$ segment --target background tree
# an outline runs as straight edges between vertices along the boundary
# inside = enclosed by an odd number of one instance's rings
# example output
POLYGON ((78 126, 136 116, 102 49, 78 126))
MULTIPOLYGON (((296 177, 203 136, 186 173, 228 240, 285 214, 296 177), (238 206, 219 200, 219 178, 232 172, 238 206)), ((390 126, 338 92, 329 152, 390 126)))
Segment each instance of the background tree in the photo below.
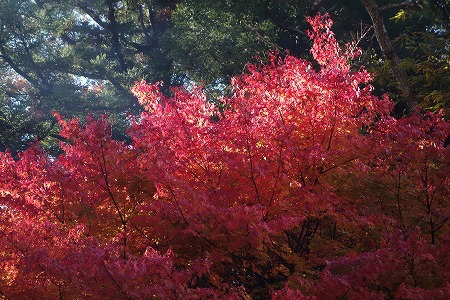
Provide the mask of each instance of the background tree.
POLYGON ((226 80, 247 61, 252 60, 253 53, 248 53, 249 48, 255 50, 263 57, 266 50, 289 50, 291 54, 300 57, 308 57, 309 41, 305 32, 307 27, 304 21, 307 16, 312 16, 318 12, 327 13, 335 20, 335 32, 342 43, 357 39, 364 53, 356 64, 364 64, 377 74, 376 85, 379 89, 390 93, 397 104, 397 114, 409 113, 419 102, 423 108, 435 111, 442 109, 448 111, 448 72, 448 32, 450 4, 446 1, 333 1, 265 1, 246 2, 236 1, 216 1, 212 3, 201 1, 185 1, 175 9, 174 27, 172 31, 172 56, 179 66, 195 79, 209 82, 204 70, 226 80), (256 49, 242 42, 244 36, 260 36, 259 44, 254 42, 256 49), (226 15, 227 22, 215 21, 226 15), (179 33, 186 30, 187 34, 179 38, 179 33), (196 62, 197 57, 203 58, 196 62), (204 16, 198 18, 192 16, 204 16))
POLYGON ((448 77, 446 65, 448 64, 448 52, 447 48, 449 17, 448 11, 449 3, 445 1, 419 1, 392 3, 380 1, 363 1, 366 8, 370 13, 382 54, 386 59, 382 61, 371 63, 381 85, 387 86, 389 91, 398 104, 398 113, 404 113, 409 111, 419 103, 423 108, 437 111, 443 108, 448 115, 448 105, 447 101, 448 87, 442 80, 447 81, 448 77), (431 82, 428 68, 432 68, 437 75, 431 82))
POLYGON ((13 152, 25 148, 28 141, 38 138, 43 142, 57 133, 56 121, 51 115, 51 110, 57 110, 62 114, 72 116, 84 116, 88 112, 92 114, 110 112, 118 127, 122 126, 114 135, 125 138, 124 127, 127 115, 138 110, 136 101, 129 91, 132 82, 138 78, 152 80, 163 80, 169 83, 177 83, 176 76, 171 73, 171 60, 165 56, 159 44, 160 33, 169 25, 170 10, 174 4, 169 1, 145 1, 139 2, 103 1, 4 1, 1 4, 0 60, 2 73, 12 75, 6 76, 2 85, 2 103, 6 103, 4 115, 8 116, 8 103, 13 103, 17 115, 29 116, 21 120, 22 126, 17 127, 12 119, 3 118, 6 133, 8 127, 14 127, 18 138, 15 144, 11 143, 12 137, 2 138, 2 149, 11 147, 13 152), (8 84, 8 77, 27 81, 27 90, 16 90, 14 85, 8 84))

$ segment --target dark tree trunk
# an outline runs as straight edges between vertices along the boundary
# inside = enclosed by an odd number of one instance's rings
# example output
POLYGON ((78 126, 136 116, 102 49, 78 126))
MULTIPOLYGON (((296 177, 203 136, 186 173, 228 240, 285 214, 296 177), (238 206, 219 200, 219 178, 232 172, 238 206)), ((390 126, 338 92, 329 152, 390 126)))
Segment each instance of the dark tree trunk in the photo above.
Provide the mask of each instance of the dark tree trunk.
POLYGON ((408 110, 408 113, 412 112, 417 105, 417 101, 413 94, 405 72, 400 65, 400 61, 391 42, 387 32, 381 12, 382 11, 376 4, 375 0, 361 0, 369 14, 372 20, 375 34, 384 57, 388 61, 396 79, 399 83, 399 86, 402 92, 402 96, 408 110))

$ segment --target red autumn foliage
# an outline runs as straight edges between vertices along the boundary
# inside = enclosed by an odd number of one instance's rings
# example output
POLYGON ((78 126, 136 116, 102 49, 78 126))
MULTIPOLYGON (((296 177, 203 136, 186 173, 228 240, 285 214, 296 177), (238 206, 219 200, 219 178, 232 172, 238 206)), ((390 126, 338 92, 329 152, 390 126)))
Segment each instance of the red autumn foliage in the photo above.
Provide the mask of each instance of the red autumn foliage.
POLYGON ((314 44, 312 52, 319 67, 296 57, 273 55, 267 65, 248 65, 248 72, 233 80, 234 95, 221 99, 226 110, 220 110, 208 100, 200 88, 173 89, 173 97, 166 97, 159 91, 158 84, 137 83, 132 90, 146 110, 129 129, 134 143, 130 146, 111 139, 111 126, 105 117, 82 125, 76 120, 66 121, 57 115, 66 142, 61 144, 64 153, 56 158, 49 157, 37 147, 31 147, 16 161, 7 153, 0 153, 0 297, 7 299, 260 299, 264 298, 285 299, 446 299, 450 297, 449 270, 449 217, 450 149, 444 145, 450 126, 441 116, 421 113, 398 120, 389 116, 392 106, 388 98, 379 99, 372 94, 371 75, 363 69, 353 71, 349 62, 359 51, 351 45, 342 51, 334 38, 329 17, 320 16, 309 20, 314 44))

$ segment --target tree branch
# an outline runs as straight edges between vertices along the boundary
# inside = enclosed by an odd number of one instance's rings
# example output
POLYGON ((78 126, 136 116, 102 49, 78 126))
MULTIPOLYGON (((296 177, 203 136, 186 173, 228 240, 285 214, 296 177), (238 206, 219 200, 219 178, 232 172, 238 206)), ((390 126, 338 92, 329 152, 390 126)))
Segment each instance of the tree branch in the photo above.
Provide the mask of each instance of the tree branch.
POLYGON ((272 22, 278 27, 281 29, 288 31, 296 35, 298 35, 304 37, 308 37, 307 33, 301 30, 296 27, 286 24, 286 21, 280 21, 278 17, 269 9, 266 9, 267 14, 272 22))
POLYGON ((105 182, 105 187, 109 195, 118 214, 124 229, 125 229, 127 223, 125 219, 120 210, 118 203, 115 198, 111 190, 110 185, 109 178, 109 174, 107 169, 106 158, 105 156, 103 142, 101 142, 101 161, 100 166, 102 173, 103 178, 105 182))
POLYGON ((320 11, 323 10, 323 6, 321 5, 326 1, 324 0, 316 0, 311 7, 310 14, 310 16, 312 16, 316 14, 320 11))
POLYGON ((47 95, 51 92, 49 88, 42 85, 38 80, 34 78, 28 73, 19 67, 19 65, 15 63, 11 57, 4 52, 6 52, 3 46, 0 46, 0 52, 1 50, 0 58, 1 58, 18 74, 24 78, 31 84, 36 88, 39 90, 41 95, 47 95))
POLYGON ((250 178, 253 184, 257 198, 258 202, 260 205, 262 204, 260 195, 257 183, 255 178, 253 162, 253 158, 249 141, 248 133, 247 131, 246 140, 246 148, 248 155, 249 159, 250 173, 250 178))
POLYGON ((123 73, 127 72, 128 68, 128 66, 126 62, 125 57, 122 52, 119 35, 118 32, 118 25, 117 20, 115 16, 115 10, 113 1, 109 0, 107 3, 108 8, 108 12, 107 17, 110 23, 108 24, 107 28, 110 32, 112 36, 112 46, 117 56, 120 66, 122 74, 123 73))
POLYGON ((102 263, 102 264, 108 276, 119 291, 125 298, 126 299, 131 299, 123 289, 114 278, 107 268, 103 260, 102 263))
POLYGON ((154 38, 155 34, 156 29, 157 31, 156 24, 157 23, 156 21, 155 14, 153 10, 153 6, 152 2, 154 1, 149 1, 147 0, 146 3, 148 11, 148 20, 151 27, 151 31, 154 38))
POLYGON ((393 9, 404 8, 413 7, 417 7, 421 9, 423 9, 422 4, 417 1, 411 2, 413 1, 405 1, 407 2, 388 4, 383 6, 378 9, 381 11, 383 11, 393 9))
POLYGON ((2 297, 3 298, 6 300, 7 300, 11 299, 9 298, 0 290, 0 294, 2 297))
POLYGON ((73 0, 74 4, 84 12, 90 16, 98 25, 105 29, 107 29, 108 25, 107 23, 103 21, 97 13, 95 13, 95 11, 90 8, 85 4, 78 0, 73 0))
POLYGON ((139 5, 138 6, 138 14, 139 12, 138 20, 145 36, 148 41, 150 41, 152 38, 153 32, 153 28, 150 29, 150 34, 148 27, 145 25, 144 20, 144 13, 142 5, 143 4, 139 5))

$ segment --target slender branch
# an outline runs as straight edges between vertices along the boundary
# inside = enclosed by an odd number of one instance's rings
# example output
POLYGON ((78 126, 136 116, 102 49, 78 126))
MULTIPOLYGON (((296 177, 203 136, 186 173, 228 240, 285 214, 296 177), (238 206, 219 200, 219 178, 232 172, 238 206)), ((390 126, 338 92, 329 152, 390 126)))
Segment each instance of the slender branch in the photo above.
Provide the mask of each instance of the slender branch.
POLYGON ((446 217, 443 221, 442 219, 442 223, 441 221, 440 224, 436 225, 435 228, 435 232, 438 232, 442 227, 444 225, 448 222, 446 221, 449 221, 450 217, 446 217))
POLYGON ((67 33, 62 33, 64 34, 60 34, 59 36, 63 41, 72 46, 76 44, 77 43, 75 39, 74 41, 73 39, 69 37, 67 33))
POLYGON ((59 295, 59 299, 62 300, 63 300, 62 286, 60 285, 58 285, 59 295))
POLYGON ((105 183, 105 187, 112 201, 121 221, 122 224, 125 228, 126 224, 126 221, 120 210, 118 203, 115 198, 111 190, 109 180, 109 175, 107 169, 106 160, 104 150, 103 142, 101 142, 101 156, 102 162, 100 166, 105 183))
POLYGON ((261 203, 261 199, 259 191, 254 175, 254 171, 253 160, 252 156, 249 142, 248 138, 248 134, 247 133, 246 140, 246 149, 248 153, 250 166, 250 170, 251 174, 250 173, 250 178, 252 182, 257 196, 258 202, 260 205, 261 203))
POLYGON ((357 156, 346 160, 338 164, 332 166, 326 169, 322 170, 320 170, 319 174, 323 174, 336 168, 346 164, 355 160, 361 157, 362 156, 357 156))
POLYGON ((179 203, 173 190, 169 185, 168 188, 174 200, 176 205, 177 205, 178 210, 179 210, 181 215, 183 219, 186 224, 190 224, 189 223, 186 218, 179 203))
POLYGON ((279 46, 275 43, 271 42, 269 38, 262 35, 255 27, 245 23, 244 22, 243 26, 248 29, 249 29, 255 34, 259 37, 259 39, 263 41, 266 45, 270 46, 271 48, 281 50, 281 47, 279 46))
POLYGON ((331 149, 331 144, 334 132, 335 131, 336 121, 334 121, 331 129, 328 141, 327 150, 328 151, 332 150, 331 149))
POLYGON ((417 282, 415 268, 415 258, 414 260, 415 252, 413 247, 412 254, 411 254, 408 255, 407 262, 409 266, 409 272, 412 278, 413 278, 414 286, 415 287, 417 286, 417 282))
POLYGON ((401 173, 399 169, 398 174, 396 191, 397 209, 401 223, 403 228, 405 228, 405 225, 402 210, 400 202, 401 183, 401 173))
POLYGON ((0 232, 6 239, 11 245, 13 247, 20 252, 23 256, 27 256, 27 252, 26 254, 27 249, 24 250, 22 249, 17 245, 16 244, 13 239, 6 234, 7 233, 1 232, 0 232))
POLYGON ((426 157, 425 161, 424 172, 424 176, 422 178, 423 188, 425 192, 426 199, 426 203, 428 218, 428 223, 430 227, 431 241, 433 245, 436 243, 436 235, 435 222, 433 218, 432 205, 432 199, 429 194, 428 189, 429 185, 428 172, 428 160, 426 157))
MULTIPOLYGON (((266 213, 264 217, 264 221, 266 221, 268 217, 269 211, 269 209, 272 205, 274 201, 275 197, 275 193, 279 179, 279 174, 281 174, 281 172, 283 164, 282 156, 283 150, 283 141, 280 145, 278 155, 278 163, 276 176, 275 181, 273 185, 271 197, 268 204, 266 213)), ((284 125, 284 121, 283 119, 283 123, 284 125)))
POLYGON ((143 237, 154 245, 153 247, 158 251, 159 251, 159 249, 158 242, 148 236, 143 230, 144 229, 139 228, 138 226, 134 226, 134 227, 143 237))
POLYGON ((442 1, 440 1, 440 6, 442 10, 448 19, 450 19, 450 11, 449 9, 450 3, 442 1))
POLYGON ((50 133, 54 128, 58 122, 56 119, 53 119, 49 127, 44 133, 40 134, 38 134, 37 138, 39 139, 37 140, 42 140, 48 136, 49 136, 50 133))
MULTIPOLYGON (((100 165, 101 171, 102 171, 105 182, 107 192, 109 195, 112 201, 121 221, 123 231, 127 230, 126 229, 127 223, 125 219, 120 210, 118 203, 115 198, 111 190, 107 168, 103 142, 102 141, 100 145, 101 149, 101 156, 102 162, 100 165)), ((126 233, 124 233, 123 248, 123 259, 127 258, 126 254, 127 240, 126 233)))
POLYGON ((4 294, 2 290, 0 290, 0 294, 2 297, 3 298, 6 300, 7 300, 11 299, 9 298, 4 294))
POLYGON ((416 7, 423 9, 422 5, 418 2, 420 1, 405 1, 407 2, 388 4, 383 6, 379 8, 380 11, 384 11, 386 10, 403 8, 416 7))
POLYGON ((298 253, 302 245, 304 232, 307 226, 308 222, 307 218, 306 220, 303 221, 300 233, 299 234, 297 239, 296 237, 296 243, 297 241, 295 248, 293 249, 294 253, 298 253))
POLYGON ((108 276, 120 292, 126 299, 131 299, 122 288, 118 283, 113 277, 112 275, 107 268, 104 261, 102 261, 102 264, 108 276))
POLYGON ((308 37, 308 34, 302 30, 299 29, 299 28, 286 24, 286 21, 280 21, 278 17, 269 9, 266 9, 267 14, 270 19, 275 25, 281 29, 288 31, 296 35, 304 37, 308 37))

